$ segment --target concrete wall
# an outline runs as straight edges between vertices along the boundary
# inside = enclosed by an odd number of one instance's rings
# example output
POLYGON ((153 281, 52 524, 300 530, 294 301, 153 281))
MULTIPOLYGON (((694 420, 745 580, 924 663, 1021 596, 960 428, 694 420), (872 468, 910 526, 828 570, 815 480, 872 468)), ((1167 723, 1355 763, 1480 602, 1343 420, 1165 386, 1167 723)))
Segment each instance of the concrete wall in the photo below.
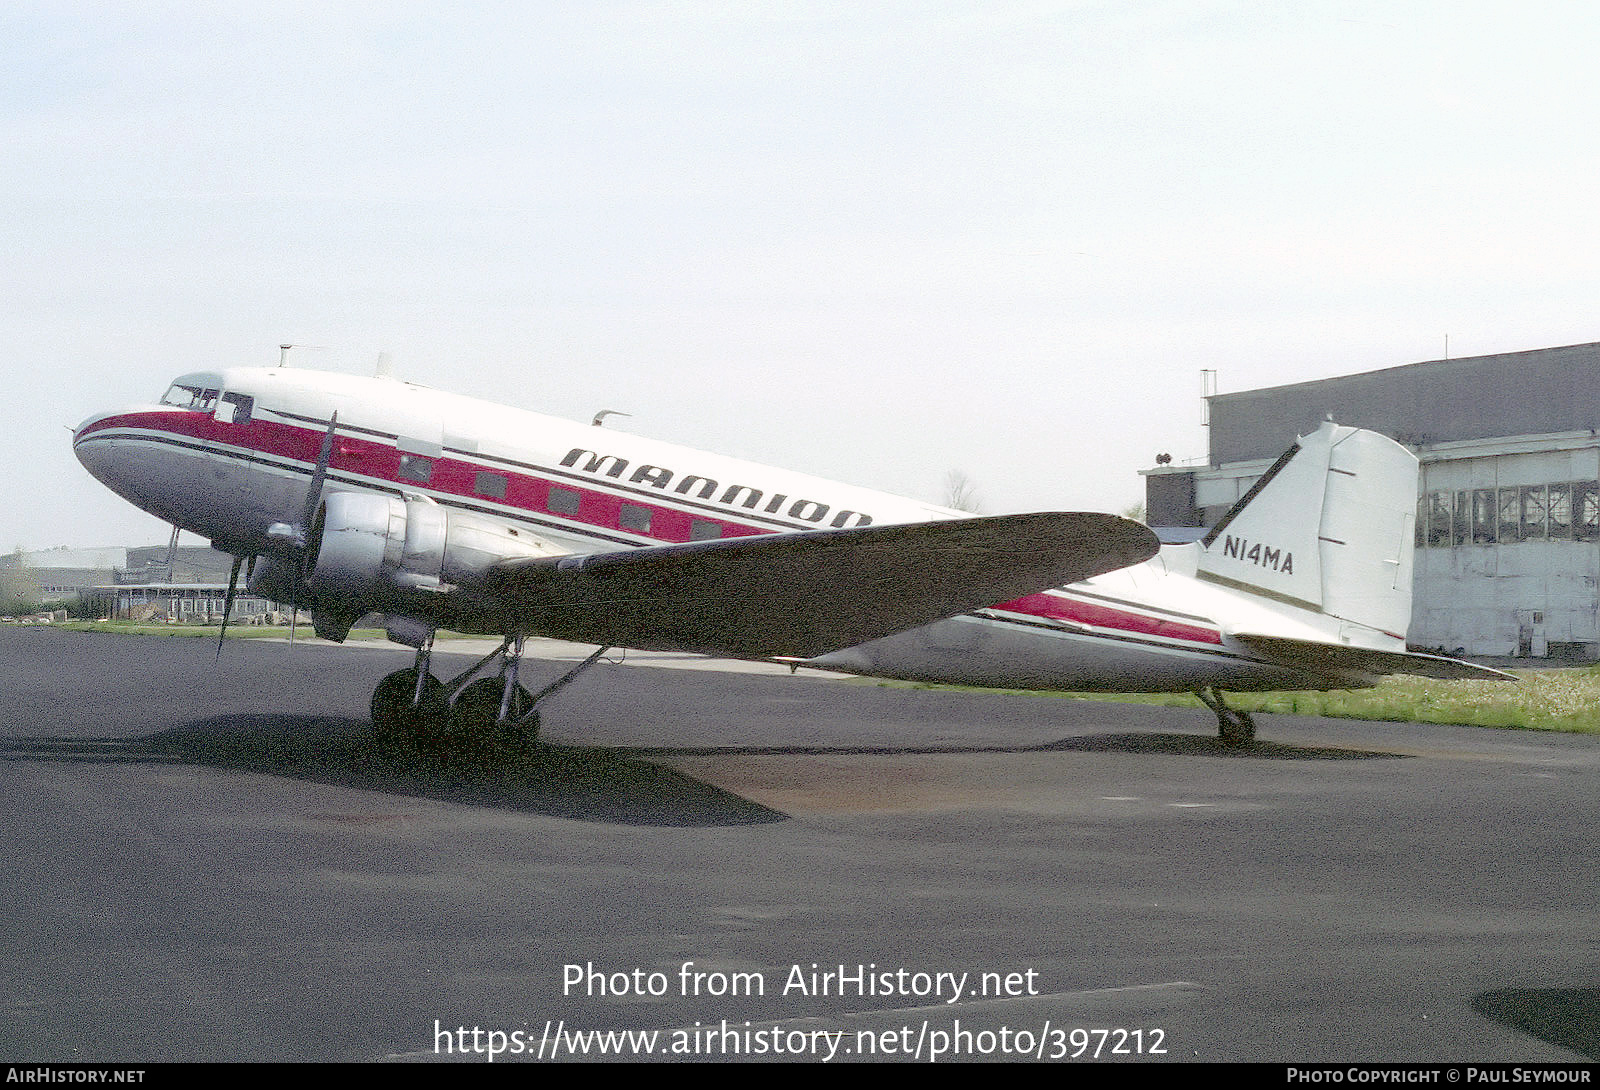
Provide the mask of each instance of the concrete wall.
POLYGON ((1489 444, 1458 444, 1427 452, 1420 485, 1413 619, 1409 637, 1414 645, 1480 655, 1571 656, 1600 659, 1600 448, 1584 434, 1538 440, 1504 441, 1497 450, 1489 444))

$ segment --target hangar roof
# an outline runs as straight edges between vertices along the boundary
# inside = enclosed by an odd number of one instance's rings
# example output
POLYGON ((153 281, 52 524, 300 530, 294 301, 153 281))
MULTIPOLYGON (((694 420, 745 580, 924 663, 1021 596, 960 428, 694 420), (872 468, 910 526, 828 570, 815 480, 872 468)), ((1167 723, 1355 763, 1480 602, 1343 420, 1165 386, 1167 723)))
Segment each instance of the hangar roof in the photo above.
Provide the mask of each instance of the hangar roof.
POLYGON ((1211 465, 1272 458, 1330 417, 1340 424, 1375 430, 1413 446, 1460 440, 1592 430, 1600 426, 1600 342, 1501 354, 1423 362, 1353 375, 1209 397, 1211 465))

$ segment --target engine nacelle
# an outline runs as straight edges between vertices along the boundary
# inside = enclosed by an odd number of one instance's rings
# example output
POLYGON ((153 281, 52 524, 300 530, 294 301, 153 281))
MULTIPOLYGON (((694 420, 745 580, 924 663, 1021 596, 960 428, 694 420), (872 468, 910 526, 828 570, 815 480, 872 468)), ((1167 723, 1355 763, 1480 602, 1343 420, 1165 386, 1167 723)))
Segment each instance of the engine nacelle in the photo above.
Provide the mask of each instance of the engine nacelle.
POLYGON ((364 602, 376 607, 410 591, 441 591, 472 583, 494 564, 507 559, 553 555, 560 552, 544 542, 497 521, 471 513, 446 508, 425 499, 404 500, 384 494, 365 492, 339 492, 329 495, 319 509, 308 537, 307 586, 317 598, 364 602))

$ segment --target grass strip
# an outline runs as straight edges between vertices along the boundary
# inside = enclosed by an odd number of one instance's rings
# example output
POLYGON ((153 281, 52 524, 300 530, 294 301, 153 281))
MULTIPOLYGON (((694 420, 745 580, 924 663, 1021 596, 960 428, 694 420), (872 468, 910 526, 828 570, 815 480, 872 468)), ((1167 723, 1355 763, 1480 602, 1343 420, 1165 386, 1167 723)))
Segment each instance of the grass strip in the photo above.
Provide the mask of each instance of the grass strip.
MULTIPOLYGON (((1600 666, 1582 668, 1514 671, 1520 683, 1475 680, 1447 681, 1398 675, 1387 677, 1371 688, 1354 690, 1227 693, 1228 706, 1244 711, 1383 721, 1433 723, 1583 733, 1600 733, 1600 666)), ((1198 707, 1199 701, 1187 693, 1116 694, 1071 692, 1038 692, 1031 695, 1167 706, 1198 707)), ((964 688, 907 683, 885 683, 944 689, 964 688)))

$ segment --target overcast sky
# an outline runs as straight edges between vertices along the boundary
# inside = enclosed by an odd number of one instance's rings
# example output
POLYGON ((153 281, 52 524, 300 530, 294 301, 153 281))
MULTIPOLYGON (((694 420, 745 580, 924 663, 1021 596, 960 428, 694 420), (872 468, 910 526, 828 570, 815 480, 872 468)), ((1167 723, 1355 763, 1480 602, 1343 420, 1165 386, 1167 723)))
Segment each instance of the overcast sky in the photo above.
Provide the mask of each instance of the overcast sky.
POLYGON ((1460 356, 1600 340, 1599 8, 1575 2, 751 2, 30 4, 0 7, 0 322, 10 388, 0 411, 1 547, 161 543, 167 531, 98 485, 72 458, 67 428, 93 412, 155 398, 177 372, 213 366, 275 364, 282 341, 321 347, 295 354, 302 365, 366 374, 381 350, 413 381, 577 419, 614 407, 637 433, 936 501, 951 469, 967 474, 987 511, 1129 508, 1156 453, 1203 456, 1199 372, 1214 368, 1225 392, 1433 359, 1460 356))

